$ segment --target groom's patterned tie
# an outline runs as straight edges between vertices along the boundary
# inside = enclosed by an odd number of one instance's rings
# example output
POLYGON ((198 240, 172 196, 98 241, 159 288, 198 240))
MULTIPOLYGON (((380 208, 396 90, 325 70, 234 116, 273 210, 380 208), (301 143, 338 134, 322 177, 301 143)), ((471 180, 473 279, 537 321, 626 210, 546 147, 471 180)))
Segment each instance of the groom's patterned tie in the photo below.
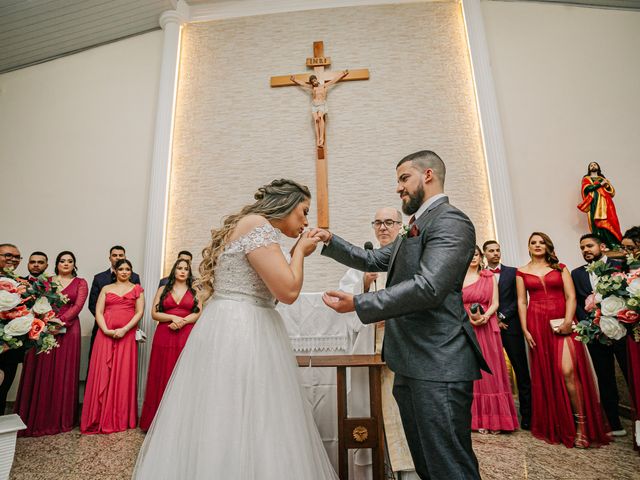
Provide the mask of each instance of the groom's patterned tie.
POLYGON ((418 228, 415 224, 415 215, 410 218, 409 224, 410 228, 408 236, 410 238, 418 236, 420 232, 418 228))

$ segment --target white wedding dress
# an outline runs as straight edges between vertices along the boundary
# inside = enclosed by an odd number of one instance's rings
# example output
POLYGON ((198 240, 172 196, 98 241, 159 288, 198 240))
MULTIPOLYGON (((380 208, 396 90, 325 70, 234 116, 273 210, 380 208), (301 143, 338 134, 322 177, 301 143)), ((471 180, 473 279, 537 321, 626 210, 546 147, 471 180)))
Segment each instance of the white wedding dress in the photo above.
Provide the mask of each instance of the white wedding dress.
POLYGON ((325 450, 300 383, 298 369, 282 319, 274 307, 276 301, 246 258, 248 252, 275 243, 280 244, 282 233, 266 223, 228 245, 219 258, 215 273, 214 296, 206 305, 190 336, 171 377, 157 413, 138 456, 133 478, 148 480, 190 480, 205 479, 238 480, 338 480, 325 450))

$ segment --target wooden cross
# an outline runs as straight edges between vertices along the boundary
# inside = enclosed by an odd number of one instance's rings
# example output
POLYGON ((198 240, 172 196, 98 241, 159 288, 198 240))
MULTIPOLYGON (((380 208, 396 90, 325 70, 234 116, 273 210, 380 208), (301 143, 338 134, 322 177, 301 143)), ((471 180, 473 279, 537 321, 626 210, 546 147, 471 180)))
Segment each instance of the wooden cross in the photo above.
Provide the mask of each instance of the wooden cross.
MULTIPOLYGON (((321 85, 327 82, 334 80, 344 73, 325 70, 325 66, 331 65, 331 59, 324 56, 324 46, 322 41, 316 41, 313 45, 313 57, 306 59, 306 67, 313 68, 313 72, 298 74, 271 77, 271 87, 297 86, 297 84, 290 79, 293 77, 298 81, 304 83, 309 83, 309 78, 313 73, 321 85)), ((317 208, 318 226, 321 228, 329 228, 328 187, 328 174, 325 148, 326 150, 326 143, 322 137, 322 146, 316 145, 316 176, 317 208)), ((358 70, 350 70, 347 75, 336 81, 344 81, 369 80, 369 73, 368 69, 360 69, 358 70)))

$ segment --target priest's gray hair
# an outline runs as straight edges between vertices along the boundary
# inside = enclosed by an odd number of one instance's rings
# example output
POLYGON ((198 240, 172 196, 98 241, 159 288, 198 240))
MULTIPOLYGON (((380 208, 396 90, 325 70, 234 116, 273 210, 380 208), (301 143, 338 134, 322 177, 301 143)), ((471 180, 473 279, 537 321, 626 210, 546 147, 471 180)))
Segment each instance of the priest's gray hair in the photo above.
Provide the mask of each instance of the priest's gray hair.
POLYGON ((429 169, 433 170, 434 175, 440 182, 444 188, 446 173, 446 167, 443 161, 435 152, 428 150, 422 150, 409 155, 405 157, 397 164, 396 169, 401 165, 409 161, 413 163, 413 166, 422 171, 429 169))

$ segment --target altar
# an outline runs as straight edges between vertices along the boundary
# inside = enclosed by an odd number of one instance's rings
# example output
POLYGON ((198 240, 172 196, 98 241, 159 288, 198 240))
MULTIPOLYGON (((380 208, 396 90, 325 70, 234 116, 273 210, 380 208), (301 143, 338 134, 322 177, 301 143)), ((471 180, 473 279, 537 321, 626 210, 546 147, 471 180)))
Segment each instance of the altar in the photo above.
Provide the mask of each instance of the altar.
MULTIPOLYGON (((355 313, 341 315, 326 307, 322 301, 322 293, 303 293, 293 305, 278 304, 277 309, 283 317, 295 355, 342 355, 351 354, 360 322, 355 313)), ((303 385, 313 409, 313 414, 321 436, 334 468, 338 467, 338 429, 336 420, 337 402, 336 374, 335 369, 323 368, 305 367, 299 369, 303 385)))

